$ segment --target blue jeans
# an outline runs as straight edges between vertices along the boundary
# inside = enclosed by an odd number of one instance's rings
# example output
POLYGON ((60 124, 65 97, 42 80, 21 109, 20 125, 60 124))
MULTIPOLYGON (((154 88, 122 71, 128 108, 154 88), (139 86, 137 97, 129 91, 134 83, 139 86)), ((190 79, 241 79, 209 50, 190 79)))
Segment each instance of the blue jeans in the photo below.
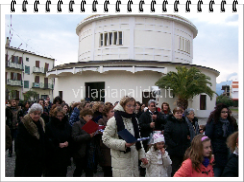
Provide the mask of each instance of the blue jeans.
POLYGON ((224 167, 213 167, 214 175, 214 177, 221 177, 222 173, 223 173, 224 167))

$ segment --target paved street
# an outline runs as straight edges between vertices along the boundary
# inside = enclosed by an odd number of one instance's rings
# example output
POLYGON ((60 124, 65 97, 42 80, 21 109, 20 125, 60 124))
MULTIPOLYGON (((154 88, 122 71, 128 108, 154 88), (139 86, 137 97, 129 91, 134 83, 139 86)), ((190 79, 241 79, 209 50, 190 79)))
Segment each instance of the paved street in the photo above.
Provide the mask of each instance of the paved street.
MULTIPOLYGON (((6 152, 5 155, 5 164, 6 168, 5 173, 6 177, 14 177, 15 160, 15 153, 11 156, 13 157, 8 157, 8 152, 6 152)), ((74 169, 75 171, 75 167, 72 161, 72 165, 68 167, 67 177, 72 177, 73 175, 74 169)), ((98 171, 95 175, 94 173, 94 177, 103 177, 103 172, 101 167, 99 165, 98 167, 98 171)), ((83 174, 82 177, 85 177, 85 174, 83 174)))

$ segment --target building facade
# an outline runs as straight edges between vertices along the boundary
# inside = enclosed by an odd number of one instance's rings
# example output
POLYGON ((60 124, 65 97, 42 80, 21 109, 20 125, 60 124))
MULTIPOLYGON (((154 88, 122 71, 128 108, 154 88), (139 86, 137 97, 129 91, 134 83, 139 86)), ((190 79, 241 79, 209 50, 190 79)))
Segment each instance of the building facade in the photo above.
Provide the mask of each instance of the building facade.
POLYGON ((17 48, 10 46, 7 38, 5 49, 5 58, 6 66, 5 70, 6 100, 17 99, 24 100, 24 96, 27 91, 31 90, 37 92, 38 95, 32 99, 36 100, 40 98, 44 98, 45 99, 48 95, 51 99, 53 96, 54 79, 46 77, 46 72, 54 67, 54 63, 55 59, 42 56, 29 51, 17 48))
MULTIPOLYGON (((157 80, 171 71, 176 71, 176 66, 196 67, 211 78, 212 90, 216 90, 216 78, 220 72, 210 68, 192 64, 193 60, 193 39, 197 36, 198 30, 191 22, 181 16, 171 15, 94 15, 86 18, 78 24, 76 30, 79 40, 78 62, 73 62, 57 66, 47 73, 47 76, 55 79, 54 95, 61 95, 66 102, 79 101, 86 98, 93 100, 98 100, 114 102, 119 100, 125 95, 131 95, 138 101, 145 103, 151 98, 155 98, 160 106, 162 102, 168 102, 172 108, 174 108, 176 99, 170 92, 170 88, 161 89, 161 95, 154 96, 152 88, 157 80)), ((214 109, 216 97, 215 95, 212 100, 203 93, 189 101, 189 107, 193 107, 196 111, 198 117, 204 117, 214 109)))
POLYGON ((231 85, 230 86, 230 96, 234 103, 234 106, 238 107, 236 106, 238 106, 239 96, 239 82, 237 81, 232 81, 231 85))

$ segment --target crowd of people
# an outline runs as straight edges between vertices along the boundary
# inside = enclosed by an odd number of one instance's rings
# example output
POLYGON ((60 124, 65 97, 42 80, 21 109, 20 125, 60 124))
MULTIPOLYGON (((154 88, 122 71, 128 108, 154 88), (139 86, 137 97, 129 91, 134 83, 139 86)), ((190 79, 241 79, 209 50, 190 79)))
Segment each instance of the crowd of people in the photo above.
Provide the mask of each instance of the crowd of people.
POLYGON ((238 177, 238 127, 235 118, 231 116, 231 112, 225 104, 218 104, 208 118, 206 125, 199 125, 193 108, 184 109, 177 107, 172 110, 167 102, 163 102, 160 109, 154 99, 145 104, 138 102, 132 97, 126 96, 116 103, 96 101, 92 102, 84 100, 68 104, 58 95, 51 104, 50 99, 39 99, 37 103, 25 102, 19 105, 18 100, 12 99, 6 106, 6 149, 10 158, 14 151, 16 156, 15 165, 15 177, 66 177, 68 166, 74 163, 75 169, 72 177, 80 177, 84 173, 86 177, 93 177, 99 164, 103 168, 104 177, 218 177, 238 177), (105 129, 89 133, 82 129, 85 124, 92 120, 105 129), (136 138, 136 142, 128 143, 119 133, 125 129, 136 138))

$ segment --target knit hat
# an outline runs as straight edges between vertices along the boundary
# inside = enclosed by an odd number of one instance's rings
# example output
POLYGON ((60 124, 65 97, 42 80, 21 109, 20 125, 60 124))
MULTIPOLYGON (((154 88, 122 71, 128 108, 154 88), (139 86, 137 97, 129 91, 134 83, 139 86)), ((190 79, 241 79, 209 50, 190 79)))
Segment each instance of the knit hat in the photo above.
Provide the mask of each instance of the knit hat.
POLYGON ((152 144, 155 144, 159 142, 165 142, 164 136, 163 135, 159 133, 155 133, 152 138, 153 138, 152 144))

